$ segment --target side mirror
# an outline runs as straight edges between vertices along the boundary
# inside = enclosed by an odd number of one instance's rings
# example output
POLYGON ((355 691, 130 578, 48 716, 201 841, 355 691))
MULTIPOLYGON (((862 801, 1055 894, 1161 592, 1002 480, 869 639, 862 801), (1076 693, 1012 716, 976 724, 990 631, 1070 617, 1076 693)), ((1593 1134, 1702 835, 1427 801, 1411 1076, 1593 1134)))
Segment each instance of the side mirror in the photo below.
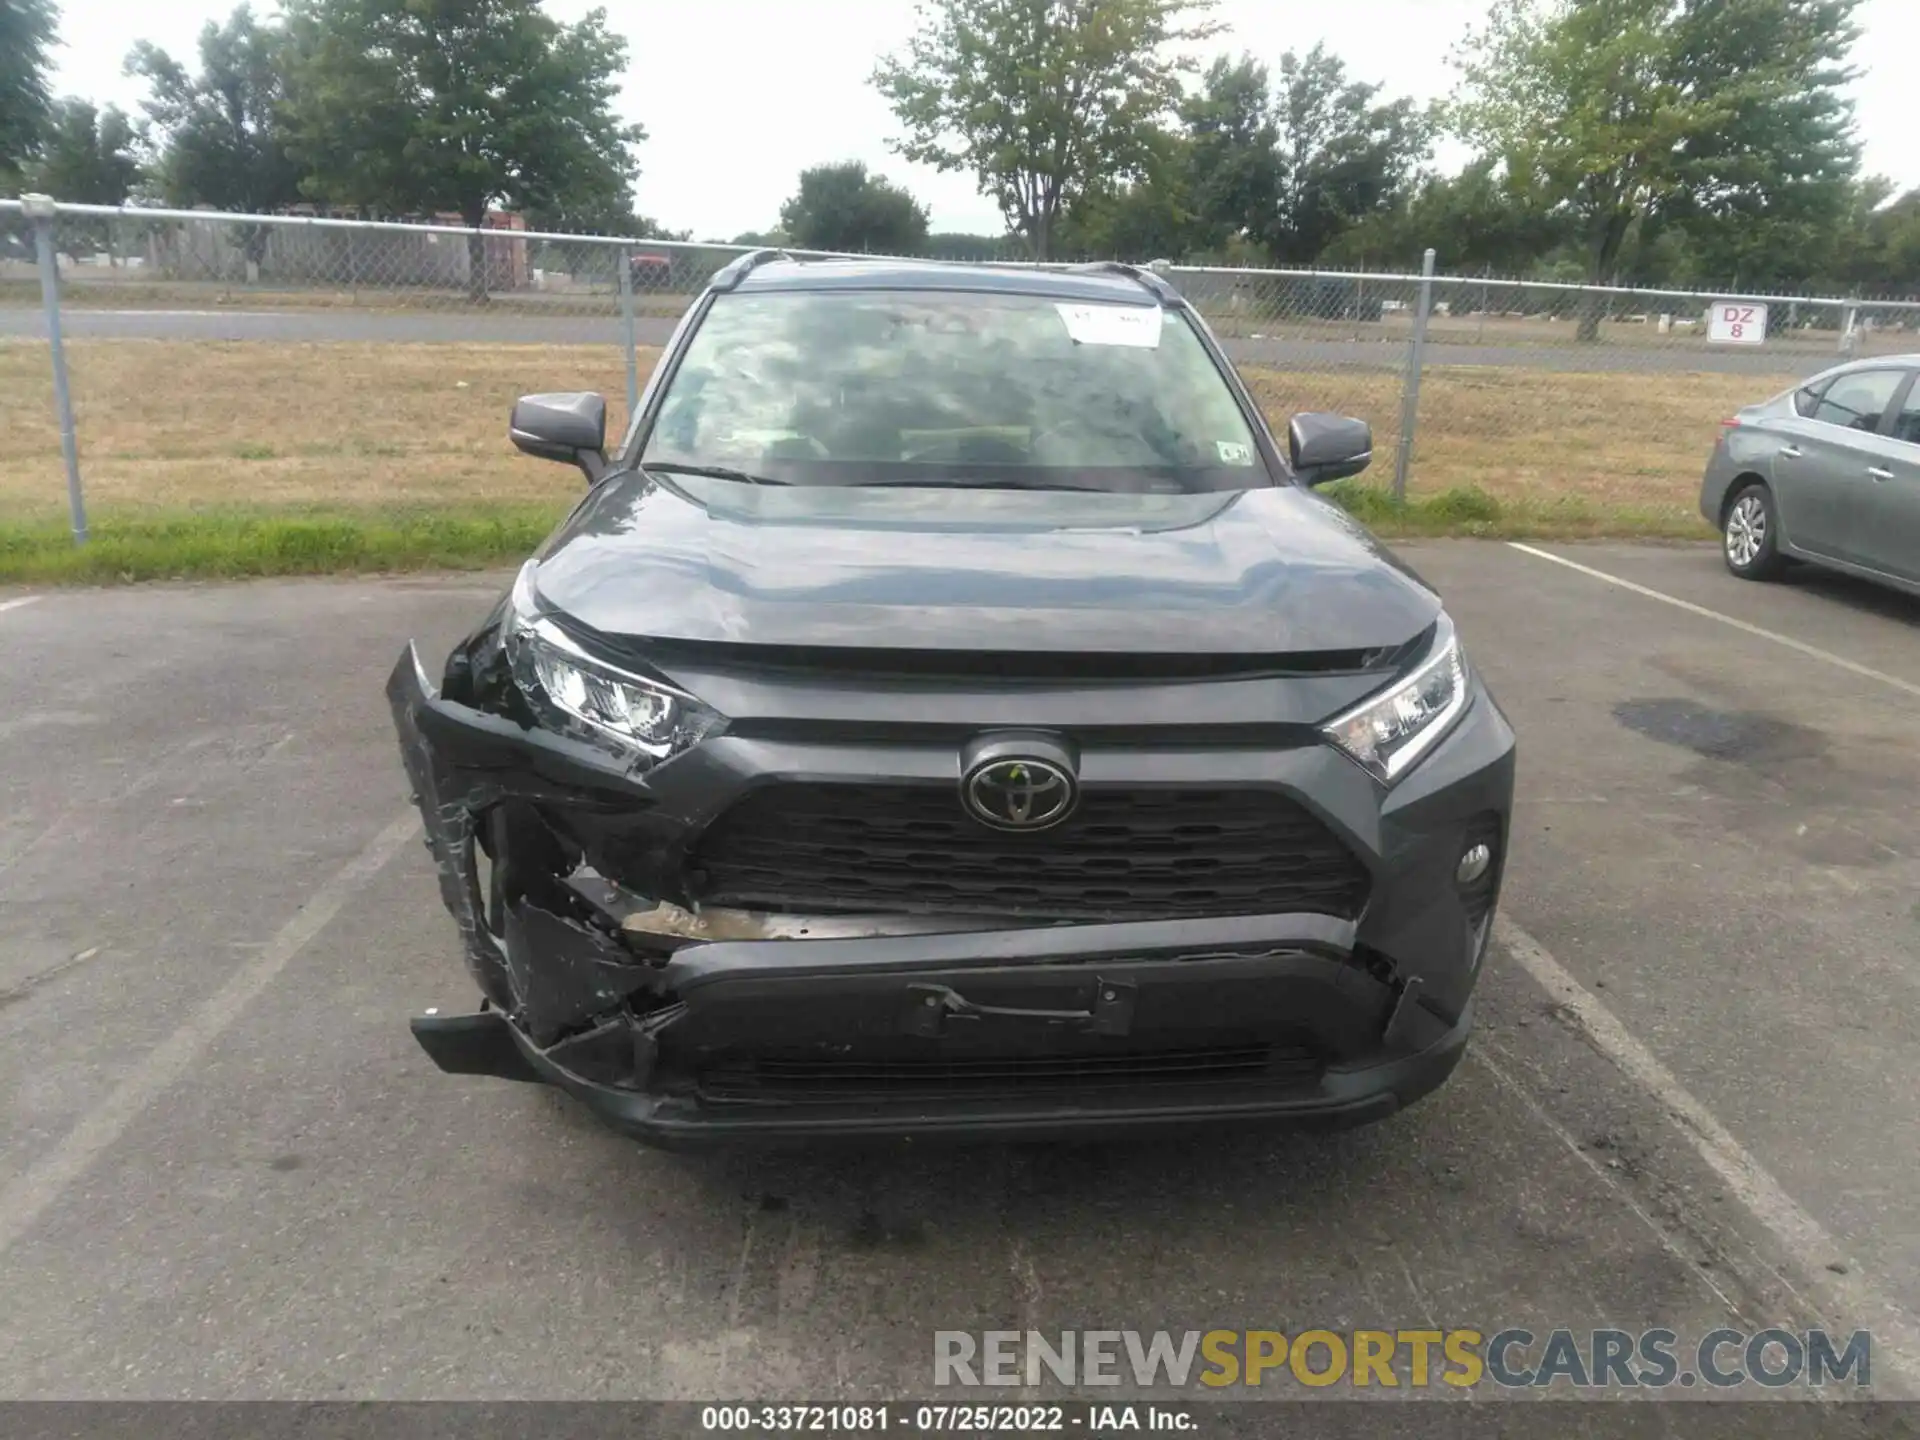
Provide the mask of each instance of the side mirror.
POLYGON ((1371 427, 1363 420, 1326 413, 1309 412, 1294 416, 1289 425, 1290 464, 1297 477, 1311 487, 1364 472, 1372 461, 1371 427))
POLYGON ((590 393, 555 393, 523 396, 515 404, 511 413, 509 436, 516 448, 530 455, 574 464, 581 469, 590 484, 597 482, 608 470, 605 454, 606 404, 601 395, 590 393))

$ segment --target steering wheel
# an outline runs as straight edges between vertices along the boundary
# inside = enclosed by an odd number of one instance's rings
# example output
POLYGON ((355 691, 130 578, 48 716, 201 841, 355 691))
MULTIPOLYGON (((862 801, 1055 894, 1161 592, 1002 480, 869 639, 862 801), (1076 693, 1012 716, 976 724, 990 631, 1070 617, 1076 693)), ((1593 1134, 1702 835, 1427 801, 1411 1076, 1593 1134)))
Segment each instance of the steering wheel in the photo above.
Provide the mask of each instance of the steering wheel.
POLYGON ((825 445, 814 436, 807 434, 784 435, 765 446, 761 457, 763 461, 824 460, 831 458, 830 452, 825 445))
POLYGON ((1030 450, 1036 458, 1042 455, 1045 448, 1057 439, 1071 435, 1086 439, 1102 440, 1108 438, 1106 434, 1090 424, 1083 416, 1070 414, 1052 425, 1033 433, 1030 442, 1030 450))

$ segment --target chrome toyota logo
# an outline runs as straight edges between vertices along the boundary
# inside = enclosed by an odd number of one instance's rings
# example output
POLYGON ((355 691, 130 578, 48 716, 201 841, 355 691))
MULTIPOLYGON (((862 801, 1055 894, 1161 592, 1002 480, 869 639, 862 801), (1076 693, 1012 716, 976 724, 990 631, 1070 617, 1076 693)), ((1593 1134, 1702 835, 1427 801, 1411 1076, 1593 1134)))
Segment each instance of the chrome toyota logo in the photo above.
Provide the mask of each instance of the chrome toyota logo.
POLYGON ((992 759, 969 772, 963 784, 963 797, 968 810, 985 825, 1008 830, 1037 830, 1059 823, 1071 812, 1077 795, 1074 780, 1067 771, 1049 761, 1028 757, 992 759))

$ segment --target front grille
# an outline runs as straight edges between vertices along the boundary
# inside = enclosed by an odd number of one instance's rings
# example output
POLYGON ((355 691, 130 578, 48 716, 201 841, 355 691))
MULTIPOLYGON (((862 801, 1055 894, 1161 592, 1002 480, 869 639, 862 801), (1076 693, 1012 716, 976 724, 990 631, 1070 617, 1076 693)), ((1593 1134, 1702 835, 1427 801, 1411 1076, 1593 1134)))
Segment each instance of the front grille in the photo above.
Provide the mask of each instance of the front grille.
POLYGON ((1330 830, 1304 808, 1276 794, 1241 790, 1088 790, 1069 821, 1033 835, 998 831, 976 822, 963 810, 955 787, 777 783, 750 794, 708 827, 687 864, 687 891, 700 904, 813 913, 943 913, 1071 920, 1144 920, 1300 912, 1356 917, 1366 898, 1369 872, 1330 830))
POLYGON ((888 1101, 986 1100, 1030 1096, 1036 1093, 1081 1093, 1144 1086, 1182 1086, 1284 1081, 1317 1077, 1322 1065, 1317 1053, 1303 1046, 1247 1042, 1198 1048, 1059 1055, 876 1057, 763 1055, 716 1060, 699 1069, 696 1087, 703 1098, 715 1101, 770 1101, 823 1104, 888 1101))

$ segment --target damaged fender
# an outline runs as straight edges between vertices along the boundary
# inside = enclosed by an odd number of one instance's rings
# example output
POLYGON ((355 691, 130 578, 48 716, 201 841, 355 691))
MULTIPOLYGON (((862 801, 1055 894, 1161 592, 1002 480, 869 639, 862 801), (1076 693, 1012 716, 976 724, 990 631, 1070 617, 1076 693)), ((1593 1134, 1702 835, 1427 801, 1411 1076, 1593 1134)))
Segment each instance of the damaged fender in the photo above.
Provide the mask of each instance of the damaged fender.
POLYGON ((515 1021, 541 1049, 600 1014, 622 1009, 629 997, 657 982, 659 970, 631 952, 618 938, 618 917, 600 914, 581 892, 565 889, 553 876, 494 876, 493 894, 482 891, 482 817, 512 802, 606 803, 606 793, 624 778, 579 745, 439 697, 428 680, 415 647, 410 644, 390 677, 387 690, 403 759, 438 874, 442 901, 458 924, 468 967, 489 1003, 515 1021), (547 881, 548 894, 537 898, 528 890, 535 877, 547 881))

